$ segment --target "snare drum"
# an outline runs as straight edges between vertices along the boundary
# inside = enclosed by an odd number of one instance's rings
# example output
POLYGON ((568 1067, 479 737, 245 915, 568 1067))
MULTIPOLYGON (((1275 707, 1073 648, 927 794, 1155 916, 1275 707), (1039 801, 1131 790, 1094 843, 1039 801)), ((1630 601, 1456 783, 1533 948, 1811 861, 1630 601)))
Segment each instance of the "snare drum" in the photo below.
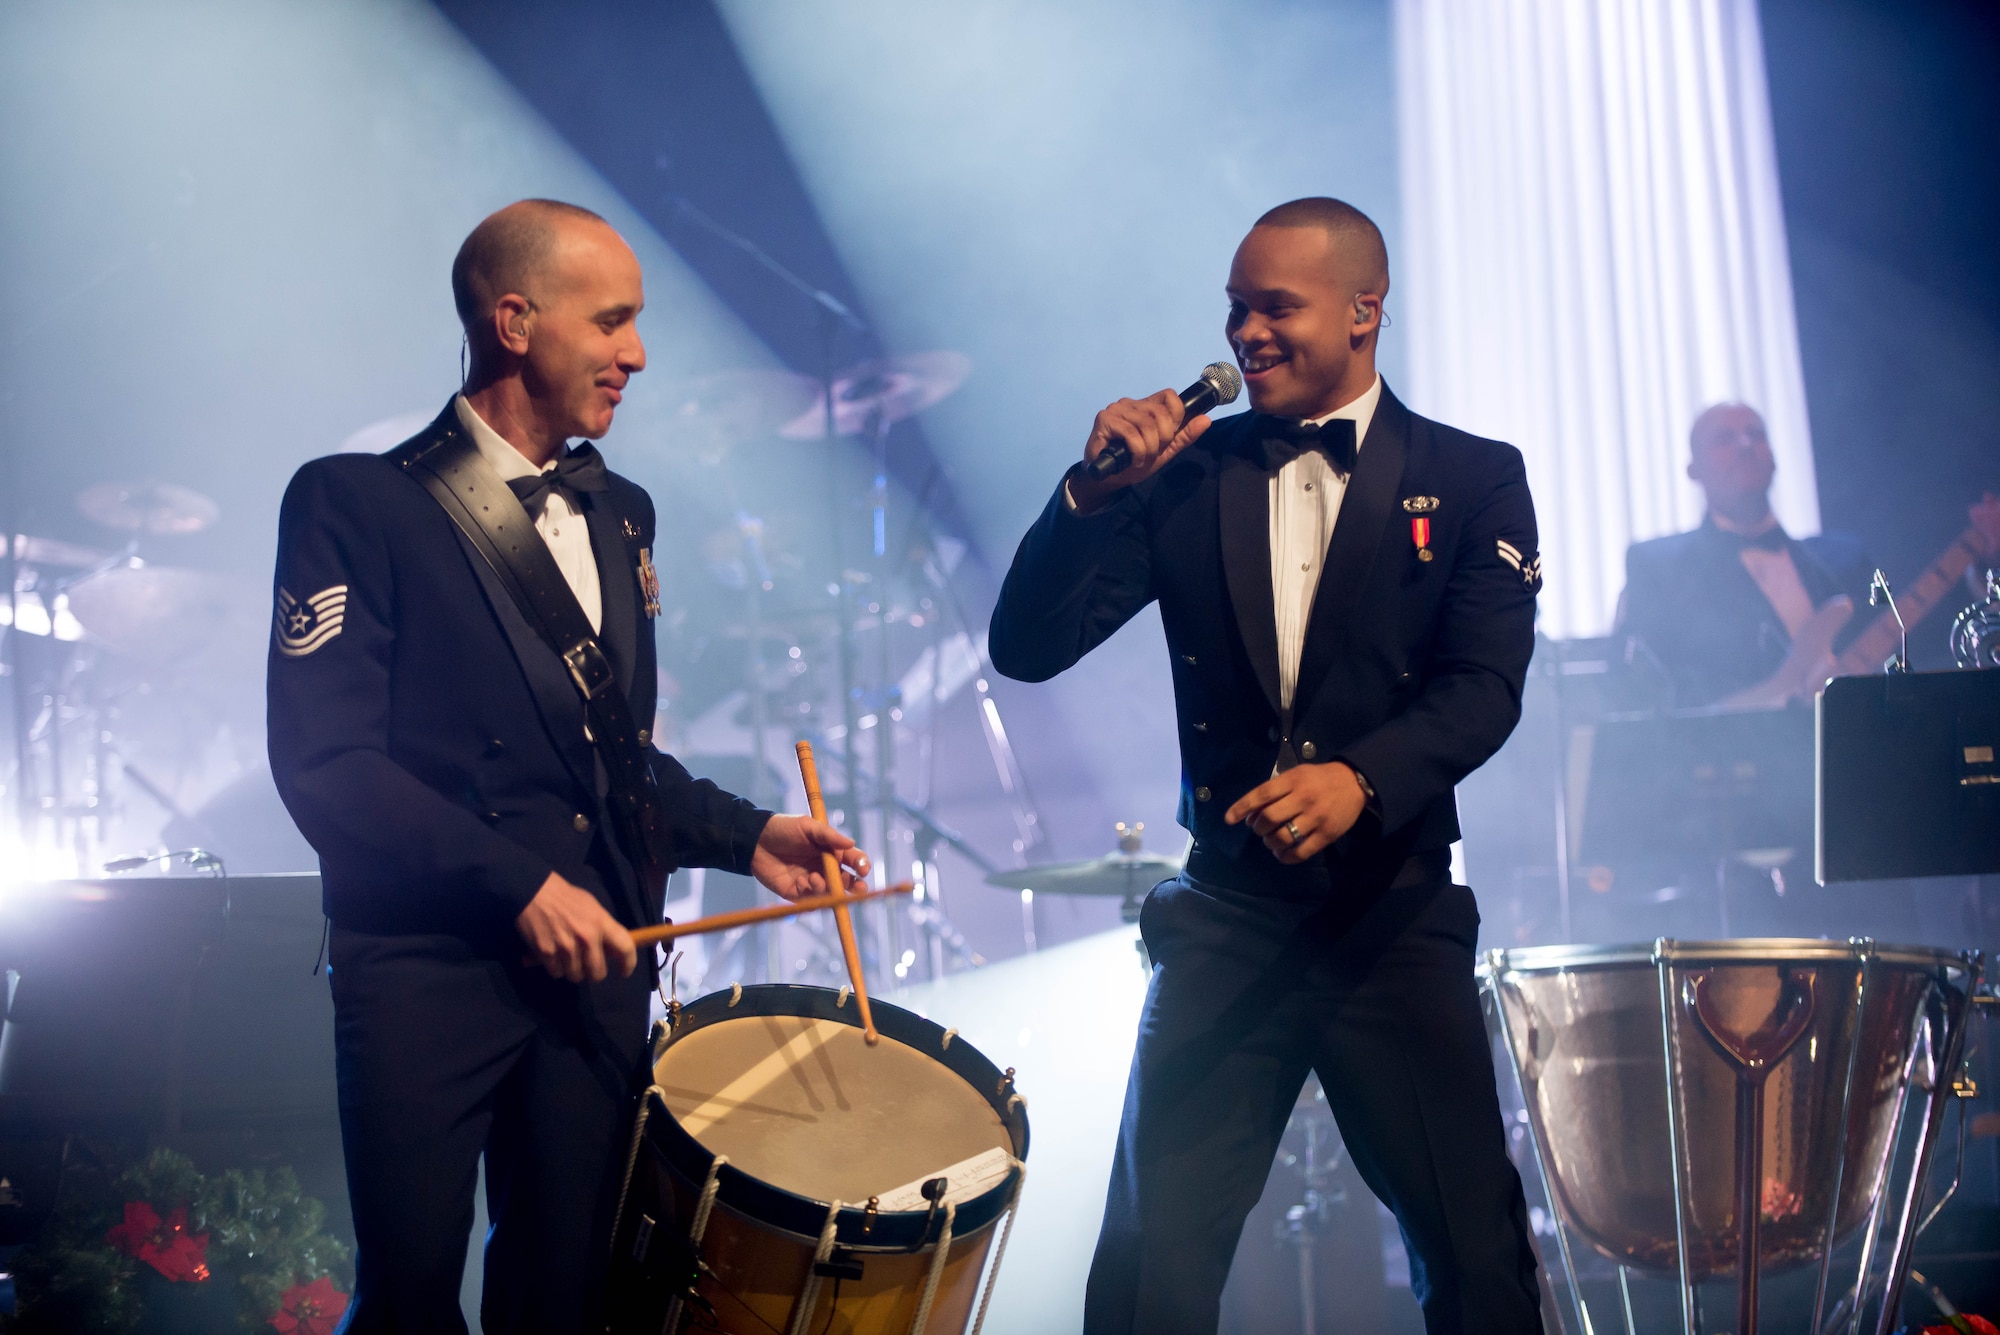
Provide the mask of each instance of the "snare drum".
MULTIPOLYGON (((1003 1072, 954 1032, 879 999, 872 1004, 881 1043, 864 1043, 857 1008, 846 992, 782 984, 732 988, 692 1002, 656 1030, 651 1085, 640 1113, 613 1240, 612 1330, 698 1329, 761 1334, 961 1333, 973 1318, 990 1252, 1001 1252, 1024 1175, 1029 1125, 1010 1070, 1003 1072), (692 1298, 682 1299, 690 1244, 701 1260, 692 1298)), ((986 1289, 1000 1266, 995 1254, 986 1289)))

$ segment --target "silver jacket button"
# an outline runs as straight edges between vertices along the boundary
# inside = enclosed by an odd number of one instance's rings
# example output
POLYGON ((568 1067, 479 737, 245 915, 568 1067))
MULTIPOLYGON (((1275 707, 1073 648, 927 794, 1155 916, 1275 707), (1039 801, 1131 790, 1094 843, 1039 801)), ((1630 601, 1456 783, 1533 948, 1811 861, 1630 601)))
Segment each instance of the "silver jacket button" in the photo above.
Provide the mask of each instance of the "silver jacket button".
POLYGON ((574 830, 579 833, 588 833, 591 828, 591 819, 583 813, 577 813, 573 818, 572 825, 574 830))
POLYGON ((1197 801, 1204 802, 1210 800, 1211 794, 1211 790, 1205 786, 1194 789, 1194 796, 1197 801))
POLYGON ((1300 753, 1302 760, 1311 761, 1315 758, 1316 752, 1316 748, 1312 742, 1306 741, 1301 744, 1300 749, 1300 753))

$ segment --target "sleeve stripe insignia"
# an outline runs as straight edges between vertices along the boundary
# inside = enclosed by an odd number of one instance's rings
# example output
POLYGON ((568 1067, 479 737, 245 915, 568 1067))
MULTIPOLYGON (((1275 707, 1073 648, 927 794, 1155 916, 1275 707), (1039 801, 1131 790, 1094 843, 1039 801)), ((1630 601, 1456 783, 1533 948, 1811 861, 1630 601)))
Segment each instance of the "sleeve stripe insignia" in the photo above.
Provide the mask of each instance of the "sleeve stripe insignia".
POLYGON ((281 587, 278 591, 275 618, 275 631, 278 651, 284 656, 295 658, 310 654, 340 634, 343 627, 348 585, 337 585, 300 600, 281 587))
POLYGON ((1521 575, 1526 586, 1532 591, 1539 589, 1542 573, 1540 554, 1524 557, 1522 551, 1504 539, 1496 539, 1498 555, 1521 575))

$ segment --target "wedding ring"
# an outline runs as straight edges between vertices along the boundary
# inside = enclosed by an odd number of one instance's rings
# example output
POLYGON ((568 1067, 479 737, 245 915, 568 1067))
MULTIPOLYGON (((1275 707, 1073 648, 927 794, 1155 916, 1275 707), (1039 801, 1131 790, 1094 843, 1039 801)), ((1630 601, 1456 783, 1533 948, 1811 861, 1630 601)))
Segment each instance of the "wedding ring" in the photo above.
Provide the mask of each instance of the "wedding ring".
POLYGON ((1300 833, 1297 828, 1295 822, 1287 822, 1285 827, 1293 845, 1297 845, 1301 840, 1300 833))

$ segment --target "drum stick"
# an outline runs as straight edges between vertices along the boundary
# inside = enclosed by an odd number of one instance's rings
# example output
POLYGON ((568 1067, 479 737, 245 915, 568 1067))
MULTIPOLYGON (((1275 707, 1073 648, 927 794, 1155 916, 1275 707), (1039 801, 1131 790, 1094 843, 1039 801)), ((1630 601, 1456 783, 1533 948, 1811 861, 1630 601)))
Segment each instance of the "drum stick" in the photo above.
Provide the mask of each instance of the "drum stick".
MULTIPOLYGON (((840 862, 832 851, 822 851, 823 870, 852 987, 857 1003, 866 1042, 872 1046, 880 1041, 875 1029, 848 904, 851 898, 847 892, 840 862)), ((826 823, 826 808, 810 743, 801 739, 795 747, 811 816, 817 821, 826 823)))
POLYGON ((836 896, 830 894, 804 897, 796 901, 760 906, 717 914, 680 923, 665 923, 633 931, 631 935, 635 945, 642 947, 685 936, 723 931, 832 907, 839 903, 852 904, 912 892, 915 883, 903 882, 881 890, 873 890, 836 896))

